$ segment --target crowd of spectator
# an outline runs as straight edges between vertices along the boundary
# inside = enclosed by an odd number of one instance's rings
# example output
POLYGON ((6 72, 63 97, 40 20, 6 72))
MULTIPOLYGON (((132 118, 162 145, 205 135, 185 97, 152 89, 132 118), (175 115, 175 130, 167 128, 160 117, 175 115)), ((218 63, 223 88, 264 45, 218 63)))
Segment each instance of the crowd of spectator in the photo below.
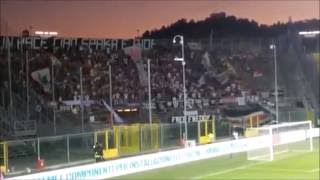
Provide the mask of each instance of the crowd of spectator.
POLYGON ((134 63, 131 58, 122 51, 113 51, 108 54, 102 51, 83 50, 79 52, 70 54, 60 53, 56 55, 57 59, 60 60, 61 66, 58 71, 56 79, 60 85, 58 85, 56 91, 61 99, 65 100, 69 100, 80 95, 81 91, 80 74, 80 67, 82 67, 82 81, 83 95, 88 96, 90 100, 109 99, 109 91, 110 87, 109 78, 109 65, 111 65, 112 88, 113 100, 114 104, 120 104, 137 101, 139 96, 139 92, 138 73, 134 63))
MULTIPOLYGON (((163 101, 183 101, 183 82, 182 63, 178 61, 173 60, 177 52, 163 48, 154 48, 143 54, 141 60, 134 60, 122 50, 113 50, 109 51, 101 50, 93 50, 88 48, 72 49, 67 50, 61 49, 54 52, 49 52, 46 50, 28 50, 29 68, 29 73, 45 68, 49 68, 51 76, 53 68, 55 83, 55 98, 59 101, 72 100, 79 99, 81 91, 80 74, 80 66, 82 69, 82 88, 85 99, 96 100, 104 99, 109 101, 109 65, 111 65, 112 71, 112 97, 113 105, 125 105, 129 103, 139 103, 148 101, 148 87, 142 84, 139 76, 140 72, 135 61, 140 61, 144 66, 145 75, 147 71, 147 59, 151 59, 151 82, 152 98, 154 102, 163 101)), ((210 99, 218 100, 225 97, 240 97, 243 89, 241 85, 241 81, 233 67, 234 61, 240 61, 244 62, 248 59, 252 59, 257 58, 257 54, 245 52, 230 55, 229 53, 218 53, 214 51, 208 51, 204 49, 192 49, 186 46, 185 48, 186 74, 186 94, 189 99, 210 99)), ((29 74, 31 88, 35 90, 43 97, 44 101, 52 101, 52 92, 46 92, 39 83, 33 80, 29 74)), ((20 70, 20 75, 18 79, 25 87, 25 71, 20 70)), ((247 63, 242 63, 241 70, 250 71, 250 68, 247 63)), ((51 86, 50 78, 47 83, 51 86)), ((21 54, 17 53, 15 56, 19 57, 21 54)))
MULTIPOLYGON (((195 51, 187 49, 185 58, 186 64, 186 93, 188 98, 197 99, 201 99, 205 98, 208 99, 239 95, 241 90, 239 82, 235 77, 235 72, 230 72, 229 57, 221 56, 216 56, 212 53, 209 53, 203 50, 199 51, 195 51), (220 75, 227 79, 228 82, 222 83, 217 80, 220 75), (205 67, 209 63, 211 67, 205 67)), ((177 61, 173 61, 174 57, 174 53, 168 52, 161 52, 154 53, 151 63, 151 83, 153 99, 163 101, 169 101, 174 99, 183 100, 183 75, 181 62, 177 61)), ((145 91, 145 98, 147 95, 147 91, 145 91)), ((145 68, 147 62, 145 60, 145 68)))

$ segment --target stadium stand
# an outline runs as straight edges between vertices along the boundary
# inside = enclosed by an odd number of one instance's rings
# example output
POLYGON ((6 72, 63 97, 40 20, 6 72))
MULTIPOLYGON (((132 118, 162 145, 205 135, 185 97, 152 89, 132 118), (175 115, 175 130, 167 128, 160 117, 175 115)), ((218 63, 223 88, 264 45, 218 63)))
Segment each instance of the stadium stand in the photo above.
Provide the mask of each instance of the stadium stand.
MULTIPOLYGON (((26 48, 12 51, 12 62, 14 110, 15 119, 36 120, 38 127, 38 135, 49 135, 47 129, 53 126, 53 111, 51 83, 53 69, 55 82, 54 86, 55 98, 57 102, 56 120, 59 127, 58 134, 81 131, 80 121, 81 117, 79 102, 81 93, 80 72, 82 66, 82 78, 84 102, 84 120, 86 125, 85 130, 89 131, 103 126, 93 126, 95 123, 90 123, 90 119, 97 122, 110 122, 109 111, 98 101, 102 99, 109 103, 109 64, 112 68, 112 95, 113 107, 120 113, 127 123, 142 122, 147 122, 147 105, 148 99, 147 76, 147 59, 151 59, 151 81, 152 101, 154 109, 153 116, 159 122, 170 122, 172 116, 182 115, 183 100, 182 69, 180 63, 172 60, 177 54, 178 50, 169 45, 170 40, 156 40, 156 46, 148 50, 137 48, 137 55, 130 54, 126 49, 111 49, 106 50, 90 48, 84 46, 71 48, 63 47, 51 49, 37 49, 26 48), (29 95, 31 100, 29 104, 29 117, 26 116, 26 60, 26 53, 28 49, 29 71, 29 95), (124 114, 124 109, 137 109, 138 111, 131 112, 130 116, 124 114)), ((248 103, 259 103, 266 113, 275 114, 264 102, 272 99, 270 92, 273 88, 273 60, 269 47, 270 39, 215 39, 213 45, 204 40, 187 40, 185 48, 186 72, 186 90, 188 99, 187 110, 197 110, 199 114, 206 113, 224 117, 223 110, 226 106, 239 104, 243 96, 248 103)), ((3 113, 9 107, 8 84, 5 77, 2 81, 2 105, 3 113)), ((7 52, 4 47, 1 52, 1 66, 6 68, 7 52)), ((291 95, 290 88, 286 87, 283 91, 291 95)), ((285 82, 289 79, 280 79, 280 87, 285 82)), ((7 76, 8 71, 3 71, 3 77, 7 76)), ((2 113, 3 119, 7 118, 2 113)), ((103 127, 109 127, 104 123, 103 127)))

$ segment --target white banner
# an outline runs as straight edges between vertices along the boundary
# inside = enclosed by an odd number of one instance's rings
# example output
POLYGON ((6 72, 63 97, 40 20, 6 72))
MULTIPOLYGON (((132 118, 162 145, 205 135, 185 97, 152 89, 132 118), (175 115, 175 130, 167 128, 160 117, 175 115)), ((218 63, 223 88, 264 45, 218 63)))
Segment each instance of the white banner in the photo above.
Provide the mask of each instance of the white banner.
MULTIPOLYGON (((208 115, 187 115, 186 118, 187 118, 187 122, 195 122, 204 120, 208 120, 210 116, 208 115)), ((184 121, 184 116, 172 116, 171 118, 171 122, 174 123, 181 123, 179 122, 183 123, 184 121)))
MULTIPOLYGON (((40 48, 46 49, 51 48, 55 49, 60 48, 69 48, 74 47, 78 48, 78 47, 94 49, 123 49, 127 47, 133 47, 131 46, 139 47, 144 50, 152 49, 154 47, 155 43, 154 39, 109 39, 87 38, 71 38, 51 37, 51 38, 35 36, 23 37, 9 37, 11 46, 16 49, 20 49, 23 45, 28 46, 33 49, 42 49, 40 48)), ((5 43, 7 38, 8 37, 0 36, 0 49, 5 47, 5 43)))

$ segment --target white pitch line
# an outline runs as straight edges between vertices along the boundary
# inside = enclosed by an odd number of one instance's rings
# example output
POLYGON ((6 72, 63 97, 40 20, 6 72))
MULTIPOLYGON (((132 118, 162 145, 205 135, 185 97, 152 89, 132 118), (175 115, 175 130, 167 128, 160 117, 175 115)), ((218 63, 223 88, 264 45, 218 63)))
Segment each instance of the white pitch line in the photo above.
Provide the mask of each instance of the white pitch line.
POLYGON ((295 169, 291 169, 275 168, 270 169, 272 168, 257 168, 255 167, 251 169, 256 170, 263 170, 277 172, 298 172, 305 173, 315 172, 317 171, 313 171, 316 169, 308 170, 295 169))
MULTIPOLYGON (((236 179, 241 180, 245 179, 248 180, 256 180, 260 178, 255 177, 244 177, 246 178, 238 177, 232 177, 232 180, 238 180, 236 179)), ((277 180, 292 180, 292 177, 284 178, 286 177, 280 177, 282 178, 277 178, 277 180)), ((275 177, 264 177, 261 179, 266 180, 275 180, 275 177)))
POLYGON ((259 163, 253 163, 251 164, 238 167, 225 170, 212 173, 203 175, 201 176, 199 176, 191 178, 192 180, 201 179, 206 177, 218 175, 227 173, 232 172, 238 170, 245 169, 252 166, 263 163, 261 162, 257 162, 259 163))
MULTIPOLYGON (((255 163, 247 165, 234 168, 228 169, 229 170, 220 171, 213 173, 208 174, 191 178, 192 180, 201 179, 206 177, 218 175, 231 172, 238 170, 246 169, 247 168, 255 165, 262 164, 264 163, 262 162, 257 162, 259 163, 255 163)), ((294 169, 296 170, 290 169, 281 169, 277 168, 273 169, 263 168, 253 168, 253 170, 266 170, 270 171, 287 172, 298 172, 307 173, 311 173, 319 171, 319 168, 314 169, 310 170, 306 170, 294 169)))
MULTIPOLYGON (((200 176, 198 176, 190 179, 196 180, 197 179, 201 179, 206 177, 218 175, 231 172, 238 170, 244 169, 246 168, 260 164, 264 164, 266 163, 278 161, 284 159, 288 157, 284 156, 283 157, 272 161, 261 161, 247 165, 242 166, 238 167, 225 170, 216 172, 214 173, 207 174, 200 176)), ((287 156, 289 157, 293 156, 292 154, 291 156, 287 156)))
MULTIPOLYGON (((225 170, 212 173, 203 175, 202 176, 198 176, 191 178, 192 180, 201 179, 206 177, 218 175, 231 172, 238 170, 244 169, 246 168, 260 164, 264 164, 269 162, 270 161, 260 161, 256 163, 254 163, 247 165, 242 166, 229 169, 225 170)), ((285 159, 291 157, 296 156, 291 154, 292 155, 286 155, 281 158, 271 161, 270 162, 273 162, 285 159)), ((319 171, 318 169, 314 169, 311 171, 307 171, 310 172, 315 172, 319 171)), ((298 155, 297 153, 296 155, 298 155)))
POLYGON ((307 172, 310 172, 311 173, 320 171, 320 169, 318 168, 314 168, 316 169, 313 169, 307 172))

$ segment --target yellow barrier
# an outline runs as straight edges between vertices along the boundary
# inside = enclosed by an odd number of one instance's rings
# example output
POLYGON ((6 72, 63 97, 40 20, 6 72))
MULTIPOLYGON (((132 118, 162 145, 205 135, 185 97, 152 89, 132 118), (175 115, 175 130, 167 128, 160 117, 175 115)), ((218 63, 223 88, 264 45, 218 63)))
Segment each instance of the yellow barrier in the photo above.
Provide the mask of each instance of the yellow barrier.
POLYGON ((159 140, 160 142, 159 138, 160 140, 159 131, 159 125, 157 124, 153 124, 155 125, 151 125, 151 142, 153 149, 158 149, 160 148, 160 144, 159 140))
POLYGON ((306 111, 306 119, 312 121, 314 120, 314 115, 313 111, 307 110, 306 111))
POLYGON ((208 120, 198 121, 198 140, 199 144, 205 144, 213 142, 215 139, 215 121, 214 119, 212 120, 208 120))
POLYGON ((249 118, 249 125, 247 122, 247 126, 244 133, 245 133, 245 137, 253 137, 258 135, 258 130, 256 128, 260 126, 260 116, 258 115, 251 115, 249 118))
POLYGON ((0 153, 1 151, 0 156, 1 161, 0 164, 0 172, 4 173, 5 174, 7 173, 8 165, 8 150, 7 143, 3 142, 1 142, 0 145, 0 150, 1 148, 0 153))
POLYGON ((108 130, 104 131, 101 131, 95 132, 94 141, 94 143, 98 142, 102 144, 103 150, 103 157, 104 159, 108 159, 118 157, 119 153, 118 152, 118 144, 119 142, 117 134, 114 130, 108 130))
POLYGON ((257 128, 247 128, 245 132, 245 137, 254 137, 258 135, 259 131, 257 128))
POLYGON ((157 124, 142 124, 140 128, 141 132, 141 151, 154 151, 159 149, 160 147, 159 129, 159 125, 157 124))
POLYGON ((157 151, 160 147, 159 124, 135 124, 133 125, 126 125, 114 126, 114 129, 112 130, 101 131, 95 132, 94 143, 98 142, 102 144, 103 148, 103 155, 104 159, 108 159, 117 157, 120 155, 127 155, 136 154, 145 151, 157 151))
POLYGON ((103 155, 104 159, 114 158, 119 156, 118 148, 119 144, 119 137, 117 133, 116 134, 114 130, 110 130, 106 131, 106 147, 103 152, 103 155))
POLYGON ((118 146, 119 154, 122 155, 126 155, 135 154, 140 152, 140 130, 139 132, 140 127, 139 124, 136 124, 132 125, 128 125, 114 126, 115 133, 119 135, 119 148, 118 146))
POLYGON ((250 116, 249 121, 250 125, 249 123, 250 127, 249 125, 250 128, 256 127, 259 127, 260 123, 260 119, 259 115, 255 115, 257 116, 250 116))

